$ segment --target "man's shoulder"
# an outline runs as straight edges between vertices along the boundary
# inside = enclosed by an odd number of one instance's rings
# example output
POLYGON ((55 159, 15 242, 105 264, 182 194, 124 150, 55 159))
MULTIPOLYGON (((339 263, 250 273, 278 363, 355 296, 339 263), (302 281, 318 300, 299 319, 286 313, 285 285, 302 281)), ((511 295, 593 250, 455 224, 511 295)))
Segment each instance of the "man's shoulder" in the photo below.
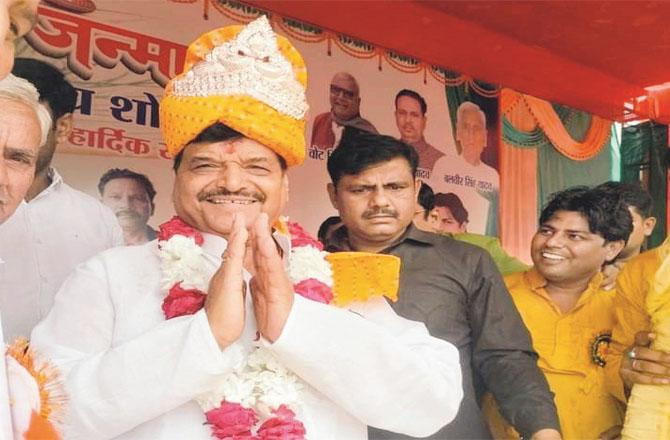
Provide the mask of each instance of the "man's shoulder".
POLYGON ((316 116, 314 119, 313 125, 321 124, 322 123, 330 119, 330 112, 325 112, 316 116))
POLYGON ((62 195, 69 198, 72 204, 77 206, 82 212, 82 214, 97 215, 108 218, 106 220, 113 219, 112 225, 116 225, 117 222, 116 217, 111 209, 96 198, 63 182, 62 189, 62 195))
POLYGON ((659 267, 662 261, 661 254, 661 248, 658 247, 642 253, 633 258, 625 264, 620 275, 629 276, 650 276, 654 274, 659 267))
POLYGON ((122 271, 129 267, 141 267, 149 269, 146 265, 152 262, 159 263, 159 252, 157 239, 143 244, 131 246, 117 246, 102 251, 90 259, 89 262, 95 262, 104 266, 114 268, 118 268, 122 271))
POLYGON ((94 206, 96 207, 101 206, 105 206, 99 200, 92 196, 80 190, 76 189, 65 182, 63 182, 61 187, 60 196, 64 195, 71 198, 75 201, 84 205, 94 206))
POLYGON ((458 233, 453 235, 453 238, 459 241, 469 243, 475 245, 479 247, 486 248, 495 246, 499 246, 499 241, 497 237, 490 236, 479 234, 465 232, 463 233, 458 233))
POLYGON ((481 259, 484 256, 488 256, 487 252, 480 247, 469 242, 460 240, 456 238, 451 234, 436 234, 427 232, 431 237, 431 243, 435 248, 436 250, 450 259, 465 261, 470 262, 481 259))

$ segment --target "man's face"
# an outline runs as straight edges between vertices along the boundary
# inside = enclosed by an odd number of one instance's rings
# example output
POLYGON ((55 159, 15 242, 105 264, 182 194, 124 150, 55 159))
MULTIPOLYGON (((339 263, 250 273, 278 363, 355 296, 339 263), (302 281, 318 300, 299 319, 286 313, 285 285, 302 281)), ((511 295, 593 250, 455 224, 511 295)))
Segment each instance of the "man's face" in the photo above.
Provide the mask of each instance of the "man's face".
POLYGON ((415 180, 408 163, 404 158, 397 158, 371 167, 358 174, 342 176, 335 189, 331 183, 328 188, 330 197, 334 207, 338 210, 341 218, 348 231, 350 238, 357 242, 376 247, 388 246, 403 233, 413 219, 420 181, 415 180))
POLYGON ((278 157, 272 150, 253 140, 246 138, 241 138, 221 142, 189 144, 185 148, 180 166, 177 170, 173 195, 173 200, 177 214, 188 223, 202 231, 226 237, 231 232, 233 216, 237 212, 243 212, 247 227, 251 226, 261 212, 267 213, 271 224, 278 218, 288 198, 288 177, 282 168, 278 157))
POLYGON ((614 259, 623 247, 623 241, 611 242, 606 243, 603 237, 590 231, 587 219, 580 213, 572 211, 557 211, 551 218, 538 229, 531 242, 531 257, 536 268, 550 284, 567 285, 587 282, 599 271, 605 262, 614 259))
POLYGON ((429 212, 427 216, 425 214, 425 210, 421 206, 417 204, 417 209, 415 212, 413 221, 415 226, 420 229, 425 231, 432 232, 440 232, 439 225, 439 214, 435 208, 429 212))
POLYGON ((108 181, 103 188, 102 199, 103 203, 111 208, 117 217, 122 228, 129 227, 137 228, 146 225, 153 211, 152 203, 144 187, 137 180, 130 178, 119 178, 108 181))
POLYGON ((37 19, 37 6, 40 0, 0 0, 0 79, 4 78, 11 70, 14 62, 14 47, 15 41, 22 37, 30 31, 37 19))
POLYGON ((0 224, 4 222, 15 210, 25 196, 33 180, 35 171, 35 165, 41 138, 41 130, 37 116, 30 106, 16 101, 0 98, 0 148, 0 224))
POLYGON ((456 138, 461 147, 461 153, 464 159, 473 165, 477 165, 480 161, 480 157, 487 143, 487 131, 481 116, 477 110, 466 110, 461 115, 457 122, 456 133, 456 138))
POLYGON ((356 116, 359 112, 360 99, 358 87, 355 82, 349 75, 338 74, 333 77, 330 86, 330 100, 331 110, 336 117, 343 120, 348 120, 356 116))
POLYGON ((397 100, 395 113, 396 123, 401 136, 401 140, 409 143, 418 141, 423 138, 423 134, 426 124, 426 118, 421 109, 420 103, 414 98, 407 96, 400 96, 397 100))
POLYGON ((629 206, 628 209, 631 214, 633 222, 633 229, 631 233, 624 249, 621 253, 621 257, 628 257, 638 253, 645 239, 651 235, 656 223, 656 219, 653 217, 649 217, 645 218, 639 214, 636 208, 629 206))
POLYGON ((466 232, 467 222, 459 223, 453 215, 451 211, 448 207, 440 206, 436 206, 435 209, 438 219, 438 231, 445 233, 462 233, 466 232))

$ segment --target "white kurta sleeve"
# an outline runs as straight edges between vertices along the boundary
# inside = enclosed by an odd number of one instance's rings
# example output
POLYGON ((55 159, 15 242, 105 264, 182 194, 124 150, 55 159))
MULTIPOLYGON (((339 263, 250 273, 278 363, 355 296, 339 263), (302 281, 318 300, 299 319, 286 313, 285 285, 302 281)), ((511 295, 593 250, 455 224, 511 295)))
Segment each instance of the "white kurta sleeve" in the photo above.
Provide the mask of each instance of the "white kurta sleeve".
MULTIPOLYGON (((211 332, 204 311, 162 322, 154 319, 155 325, 146 325, 138 334, 125 340, 116 336, 117 328, 116 316, 130 313, 110 293, 110 277, 103 258, 95 257, 77 268, 64 284, 55 299, 55 305, 46 319, 35 328, 32 334, 32 345, 58 366, 63 377, 68 399, 64 438, 101 440, 117 436, 139 425, 182 405, 211 388, 244 359, 243 348, 236 343, 221 351, 211 332)), ((115 272, 112 277, 121 276, 115 272)))
POLYGON ((422 437, 432 434, 455 418, 463 394, 458 352, 454 346, 442 340, 431 337, 422 323, 407 320, 396 315, 383 298, 375 298, 365 303, 350 306, 348 311, 310 301, 296 295, 293 307, 279 339, 268 346, 284 365, 362 422, 378 428, 407 435, 422 437))

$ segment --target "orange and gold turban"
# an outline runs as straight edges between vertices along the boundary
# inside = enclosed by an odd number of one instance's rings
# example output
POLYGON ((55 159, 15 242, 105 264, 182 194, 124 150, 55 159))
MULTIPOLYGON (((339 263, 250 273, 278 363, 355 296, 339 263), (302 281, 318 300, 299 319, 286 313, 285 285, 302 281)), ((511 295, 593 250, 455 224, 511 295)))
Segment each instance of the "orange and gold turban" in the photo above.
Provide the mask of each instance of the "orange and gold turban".
POLYGON ((160 120, 161 130, 169 155, 174 157, 205 129, 216 122, 220 122, 273 150, 284 159, 289 166, 302 163, 305 155, 304 125, 307 106, 305 95, 307 76, 305 65, 300 54, 287 39, 274 33, 266 17, 262 16, 246 26, 229 26, 204 34, 191 44, 188 49, 183 73, 172 79, 167 85, 160 107, 160 120))

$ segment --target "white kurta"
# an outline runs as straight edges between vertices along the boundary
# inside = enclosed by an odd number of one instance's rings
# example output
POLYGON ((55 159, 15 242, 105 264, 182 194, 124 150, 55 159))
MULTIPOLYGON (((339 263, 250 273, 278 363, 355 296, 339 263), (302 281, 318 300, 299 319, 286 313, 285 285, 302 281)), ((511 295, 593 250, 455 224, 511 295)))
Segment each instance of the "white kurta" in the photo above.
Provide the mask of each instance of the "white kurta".
POLYGON ((5 267, 0 273, 0 308, 3 312, 3 328, 6 342, 11 342, 18 336, 28 337, 34 326, 47 315, 52 306, 54 296, 71 271, 79 264, 106 249, 123 244, 123 233, 113 212, 98 200, 67 185, 53 168, 51 185, 28 203, 23 202, 12 216, 0 226, 0 256, 5 262, 5 267))
MULTIPOLYGON (((161 307, 165 293, 159 287, 160 270, 157 241, 140 246, 111 249, 80 265, 57 294, 52 312, 32 333, 32 344, 61 368, 70 400, 65 439, 210 439, 210 429, 199 406, 192 399, 211 390, 244 359, 256 333, 250 295, 247 295, 247 326, 239 340, 222 351, 212 335, 204 311, 165 321, 161 307)), ((462 395, 461 375, 457 350, 447 342, 430 337, 423 324, 398 317, 384 299, 378 298, 345 310, 311 301, 297 296, 280 338, 266 347, 305 383, 300 418, 310 439, 354 440, 367 438, 366 424, 414 436, 427 436, 455 418, 462 395)), ((204 250, 211 274, 219 267, 226 241, 219 237, 205 234, 204 250)))

